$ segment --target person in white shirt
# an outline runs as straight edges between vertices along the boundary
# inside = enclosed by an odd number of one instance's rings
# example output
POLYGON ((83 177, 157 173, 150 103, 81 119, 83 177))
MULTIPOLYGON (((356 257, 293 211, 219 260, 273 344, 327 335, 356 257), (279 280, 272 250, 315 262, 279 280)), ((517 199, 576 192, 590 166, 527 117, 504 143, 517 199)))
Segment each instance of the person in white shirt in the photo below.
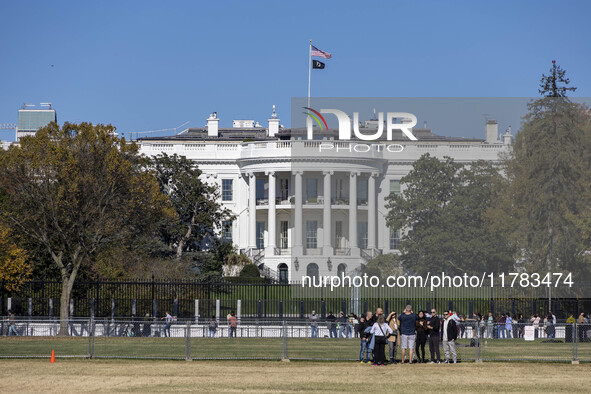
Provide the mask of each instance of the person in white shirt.
POLYGON ((393 334, 393 330, 385 321, 384 314, 379 315, 376 323, 372 327, 370 332, 374 337, 374 365, 385 365, 385 347, 387 340, 388 334, 393 334))
POLYGON ((161 319, 166 321, 164 322, 166 323, 163 331, 165 337, 169 337, 171 336, 170 332, 170 328, 172 323, 172 317, 168 311, 166 311, 165 314, 165 316, 161 319))

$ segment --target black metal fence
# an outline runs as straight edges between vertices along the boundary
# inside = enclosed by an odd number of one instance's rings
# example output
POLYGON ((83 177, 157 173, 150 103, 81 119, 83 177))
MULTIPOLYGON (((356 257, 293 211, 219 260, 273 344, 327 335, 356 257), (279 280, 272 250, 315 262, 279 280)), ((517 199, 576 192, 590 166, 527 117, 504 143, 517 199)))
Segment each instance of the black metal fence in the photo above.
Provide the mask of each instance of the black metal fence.
MULTIPOLYGON (((391 291, 368 288, 340 288, 333 291, 326 288, 303 288, 297 284, 281 284, 259 283, 254 284, 222 283, 201 283, 193 281, 138 281, 76 281, 71 296, 71 315, 75 317, 128 317, 134 314, 138 316, 163 316, 166 311, 180 318, 189 318, 211 316, 217 313, 223 316, 240 308, 242 317, 271 318, 305 318, 315 309, 323 319, 329 312, 361 313, 381 307, 387 312, 392 310, 401 311, 406 304, 412 304, 414 310, 437 308, 438 310, 451 309, 470 317, 477 313, 486 314, 509 313, 514 316, 522 314, 526 317, 536 314, 544 317, 551 309, 559 319, 566 319, 571 313, 576 317, 582 312, 591 313, 591 298, 552 298, 550 306, 546 297, 539 297, 539 291, 529 293, 522 291, 519 295, 483 289, 476 293, 474 289, 457 289, 453 293, 417 291, 391 291)), ((2 316, 10 308, 20 316, 59 316, 61 285, 59 281, 29 281, 16 292, 10 292, 1 284, 0 304, 2 316)))

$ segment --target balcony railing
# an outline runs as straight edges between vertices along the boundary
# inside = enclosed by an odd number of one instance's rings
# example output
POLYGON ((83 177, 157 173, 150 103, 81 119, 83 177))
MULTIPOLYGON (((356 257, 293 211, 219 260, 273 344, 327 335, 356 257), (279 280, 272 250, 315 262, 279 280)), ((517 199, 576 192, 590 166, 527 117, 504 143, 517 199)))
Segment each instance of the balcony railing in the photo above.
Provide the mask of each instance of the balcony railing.
POLYGON ((338 198, 333 198, 332 200, 332 204, 335 205, 349 205, 349 199, 345 199, 341 198, 337 199, 338 198))
POLYGON ((322 249, 320 248, 305 248, 304 254, 306 255, 310 255, 317 256, 321 255, 322 249))
POLYGON ((382 250, 373 248, 371 249, 361 249, 360 254, 362 258, 368 262, 369 261, 377 257, 382 254, 382 250))
POLYGON ((284 255, 291 255, 291 248, 276 248, 274 249, 275 255, 281 256, 284 255))
POLYGON ((334 255, 339 256, 350 256, 351 254, 351 249, 349 248, 335 248, 334 251, 334 255))

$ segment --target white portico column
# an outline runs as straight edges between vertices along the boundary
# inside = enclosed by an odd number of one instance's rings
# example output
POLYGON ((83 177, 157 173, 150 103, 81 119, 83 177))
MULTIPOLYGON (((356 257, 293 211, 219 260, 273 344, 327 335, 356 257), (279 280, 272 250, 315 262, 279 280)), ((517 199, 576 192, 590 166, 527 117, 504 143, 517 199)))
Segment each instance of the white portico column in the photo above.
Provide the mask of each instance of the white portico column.
POLYGON ((295 179, 295 201, 294 224, 294 239, 292 249, 292 255, 303 255, 303 245, 302 241, 303 227, 303 203, 302 199, 303 195, 302 179, 303 171, 294 171, 295 179))
POLYGON ((248 173, 249 181, 249 219, 249 224, 248 228, 249 236, 248 248, 256 248, 256 177, 254 173, 248 173))
POLYGON ((376 249, 376 221, 377 217, 376 204, 376 177, 379 175, 376 173, 371 173, 368 182, 368 249, 376 249))
POLYGON ((349 246, 351 249, 351 254, 354 255, 356 250, 359 255, 358 247, 357 238, 357 225, 358 227, 357 218, 357 172, 351 172, 350 175, 349 205, 349 246))
POLYGON ((272 256, 275 254, 276 240, 276 176, 274 171, 269 171, 265 173, 268 175, 268 186, 269 184, 268 194, 268 242, 266 246, 265 255, 268 256, 272 256))
POLYGON ((324 193, 323 216, 323 243, 322 254, 325 255, 329 255, 329 256, 333 254, 332 239, 331 220, 331 176, 335 172, 331 171, 323 171, 324 179, 324 193))

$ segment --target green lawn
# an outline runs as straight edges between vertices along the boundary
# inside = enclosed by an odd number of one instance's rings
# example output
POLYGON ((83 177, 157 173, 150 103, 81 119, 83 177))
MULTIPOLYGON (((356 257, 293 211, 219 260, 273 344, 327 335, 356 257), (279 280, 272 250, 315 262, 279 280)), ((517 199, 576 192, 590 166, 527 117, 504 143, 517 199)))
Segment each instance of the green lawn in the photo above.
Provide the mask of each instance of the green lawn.
MULTIPOLYGON (((284 344, 282 338, 191 338, 190 343, 190 358, 195 359, 281 359, 284 354, 284 344)), ((114 337, 96 337, 94 341, 94 357, 116 358, 123 357, 185 359, 187 352, 187 342, 185 338, 136 338, 114 337)), ((92 343, 88 338, 74 337, 0 337, 0 357, 49 357, 53 349, 58 357, 74 356, 89 357, 92 343)), ((572 359, 572 343, 546 343, 539 339, 533 342, 527 342, 517 339, 483 341, 480 351, 482 360, 519 360, 568 361, 572 359)), ((354 339, 302 338, 293 338, 286 341, 286 353, 289 359, 346 360, 357 360, 359 352, 359 340, 354 339)), ((470 340, 459 340, 457 349, 459 360, 472 361, 477 357, 477 348, 468 346, 470 340)), ((591 343, 578 343, 578 358, 582 361, 591 361, 591 343)), ((426 353, 428 358, 429 350, 426 345, 426 353)))

